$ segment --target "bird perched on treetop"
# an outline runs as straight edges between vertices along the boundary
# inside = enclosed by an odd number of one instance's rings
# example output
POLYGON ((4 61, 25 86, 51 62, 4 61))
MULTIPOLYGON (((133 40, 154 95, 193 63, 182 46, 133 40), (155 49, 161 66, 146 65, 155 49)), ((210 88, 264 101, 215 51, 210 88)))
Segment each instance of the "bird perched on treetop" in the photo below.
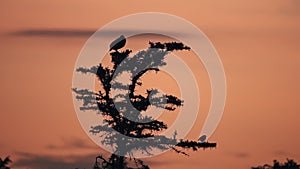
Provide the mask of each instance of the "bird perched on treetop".
POLYGON ((125 46, 126 42, 126 39, 124 35, 121 35, 120 37, 113 41, 110 45, 110 50, 108 51, 115 50, 116 51, 121 48, 125 46))
POLYGON ((198 140, 202 143, 205 141, 207 136, 206 135, 202 135, 198 140))

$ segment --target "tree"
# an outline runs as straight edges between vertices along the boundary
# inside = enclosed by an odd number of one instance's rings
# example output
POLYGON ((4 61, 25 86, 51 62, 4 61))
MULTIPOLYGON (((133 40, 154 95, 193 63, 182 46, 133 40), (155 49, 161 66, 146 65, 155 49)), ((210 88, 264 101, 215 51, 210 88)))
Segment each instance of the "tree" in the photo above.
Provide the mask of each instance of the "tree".
POLYGON ((166 62, 164 60, 168 53, 178 50, 189 50, 191 48, 179 42, 168 42, 164 43, 158 42, 149 42, 149 46, 147 50, 142 50, 132 57, 128 57, 133 51, 128 49, 118 51, 125 46, 126 40, 124 36, 120 36, 119 41, 115 40, 110 46, 110 52, 112 68, 105 66, 101 63, 97 66, 88 68, 82 67, 77 68, 77 71, 83 73, 91 73, 95 74, 102 89, 97 92, 74 88, 73 90, 76 94, 76 98, 82 100, 83 104, 80 110, 94 110, 99 109, 104 119, 104 125, 91 126, 90 133, 99 135, 103 137, 103 144, 115 146, 115 152, 107 159, 100 155, 96 157, 94 169, 127 169, 131 168, 148 169, 149 167, 140 160, 134 157, 126 159, 125 155, 131 156, 133 151, 138 151, 151 155, 149 150, 156 148, 162 150, 166 150, 170 148, 179 154, 188 155, 183 149, 191 149, 195 152, 200 148, 216 147, 216 143, 203 142, 187 140, 176 139, 176 130, 172 138, 164 136, 156 135, 169 127, 162 121, 157 120, 147 116, 142 116, 141 112, 145 111, 151 106, 173 111, 178 107, 183 106, 183 101, 177 97, 169 94, 159 95, 158 89, 147 89, 145 95, 136 93, 136 86, 142 86, 142 82, 141 78, 147 73, 152 71, 156 72, 160 71, 160 67, 165 66, 166 62), (121 76, 124 72, 130 74, 130 83, 126 84, 115 80, 115 77, 121 76), (117 131, 120 135, 112 133, 112 130, 117 131), (141 137, 143 139, 142 143, 138 141, 141 137), (134 164, 134 167, 130 167, 130 162, 134 164), (116 94, 118 90, 124 91, 116 94), (96 102, 93 99, 95 96, 96 102))
POLYGON ((12 162, 10 158, 9 157, 8 155, 3 161, 1 157, 0 160, 0 169, 10 169, 10 167, 8 167, 8 164, 12 162))
POLYGON ((273 165, 266 164, 262 166, 254 167, 251 168, 254 169, 300 169, 300 164, 297 164, 294 160, 286 159, 288 160, 284 163, 281 163, 276 160, 273 160, 273 165))

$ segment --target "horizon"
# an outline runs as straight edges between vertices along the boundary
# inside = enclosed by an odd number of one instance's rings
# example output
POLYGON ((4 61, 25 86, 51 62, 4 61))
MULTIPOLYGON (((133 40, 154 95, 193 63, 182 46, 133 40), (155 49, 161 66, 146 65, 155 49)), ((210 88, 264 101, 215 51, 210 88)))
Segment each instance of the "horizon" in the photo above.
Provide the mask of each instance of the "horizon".
MULTIPOLYGON (((176 0, 171 3, 164 1, 149 1, 142 2, 135 0, 128 2, 92 0, 88 1, 55 0, 42 2, 35 0, 21 1, 12 0, 1 2, 0 11, 1 15, 0 32, 0 70, 1 76, 0 93, 1 121, 0 158, 10 156, 13 162, 11 167, 16 169, 27 168, 37 169, 64 168, 85 168, 92 167, 96 156, 100 154, 109 155, 88 137, 82 128, 73 107, 72 96, 72 77, 77 57, 89 37, 100 28, 119 17, 140 12, 163 12, 179 16, 191 22, 204 32, 216 48, 224 67, 227 83, 227 98, 223 117, 218 127, 209 140, 218 144, 216 149, 195 152, 189 151, 190 156, 186 157, 171 151, 144 160, 152 169, 177 168, 238 168, 245 169, 271 162, 275 159, 283 161, 287 158, 300 162, 300 143, 299 127, 300 107, 299 103, 300 85, 300 74, 298 70, 300 62, 300 21, 300 5, 298 0, 279 1, 244 1, 232 0, 224 2, 208 1, 192 1, 188 3, 176 0)), ((195 59, 194 53, 190 52, 190 58, 181 56, 197 76, 201 99, 199 113, 196 124, 187 137, 197 138, 209 109, 210 101, 210 88, 207 73, 201 62, 195 59)), ((165 42, 172 39, 150 35, 130 37, 125 47, 136 50, 148 46, 148 40, 165 42)), ((170 93, 178 94, 178 90, 172 90, 162 84, 157 86, 170 93)), ((165 77, 167 81, 172 81, 172 77, 162 74, 158 75, 165 77)), ((167 112, 163 118, 174 120, 167 112)), ((177 32, 189 37, 189 32, 177 32)), ((151 87, 151 78, 145 80, 151 87)), ((171 84, 176 88, 175 82, 167 82, 171 84)))

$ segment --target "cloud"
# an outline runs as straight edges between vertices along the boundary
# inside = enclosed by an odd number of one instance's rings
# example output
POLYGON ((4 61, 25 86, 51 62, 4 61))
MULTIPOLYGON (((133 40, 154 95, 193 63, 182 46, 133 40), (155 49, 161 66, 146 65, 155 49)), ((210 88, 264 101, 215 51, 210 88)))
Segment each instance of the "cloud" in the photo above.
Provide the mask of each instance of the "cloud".
POLYGON ((275 155, 287 156, 292 155, 290 153, 284 150, 277 150, 272 153, 275 155))
POLYGON ((291 16, 297 16, 297 18, 300 14, 300 10, 299 12, 300 6, 300 1, 298 0, 289 0, 287 1, 280 1, 279 5, 278 3, 278 7, 279 13, 280 13, 284 15, 291 16))
POLYGON ((78 138, 62 138, 62 142, 64 142, 60 145, 56 145, 52 144, 47 145, 46 148, 51 150, 64 149, 95 149, 98 147, 92 144, 90 144, 85 140, 78 138))
POLYGON ((36 154, 21 152, 17 152, 16 155, 20 156, 19 160, 17 160, 13 163, 12 167, 28 168, 37 169, 55 169, 53 168, 67 169, 82 168, 80 169, 87 168, 92 168, 96 155, 91 155, 93 154, 81 156, 56 156, 44 155, 36 154))
POLYGON ((20 30, 15 32, 10 33, 11 35, 20 36, 37 36, 54 37, 75 37, 73 36, 82 37, 88 37, 92 35, 96 30, 84 30, 66 29, 28 29, 24 30, 20 30))
MULTIPOLYGON (((24 30, 19 30, 14 32, 10 32, 9 35, 16 36, 21 36, 40 37, 89 37, 98 30, 96 29, 22 29, 24 30)), ((129 30, 123 29, 125 30, 119 29, 121 30, 110 30, 104 31, 104 32, 103 36, 110 37, 115 35, 118 34, 118 35, 130 33, 131 35, 132 33, 134 34, 138 31, 136 30, 129 30)), ((188 35, 193 36, 189 33, 177 32, 174 32, 172 33, 188 36, 188 35)), ((162 35, 171 32, 161 32, 162 35)), ((144 31, 147 32, 147 30, 144 31)))
MULTIPOLYGON (((95 162, 95 157, 97 156, 96 154, 80 155, 59 156, 47 155, 36 154, 23 152, 16 152, 16 154, 19 158, 13 163, 12 167, 15 168, 15 167, 20 168, 41 169, 53 169, 57 168, 62 169, 73 169, 77 168, 84 169, 88 169, 92 168, 95 162)), ((144 162, 151 167, 151 166, 162 165, 167 165, 165 164, 169 161, 156 161, 150 160, 152 161, 145 160, 144 162)))
MULTIPOLYGON (((88 169, 92 168, 95 162, 95 157, 100 154, 107 158, 110 156, 110 153, 103 151, 96 146, 92 144, 83 139, 74 137, 72 138, 61 138, 61 144, 50 144, 46 146, 47 150, 51 153, 52 152, 57 152, 54 154, 39 154, 28 152, 15 152, 14 154, 16 157, 14 161, 11 166, 14 168, 19 168, 40 169, 53 169, 57 168, 62 169, 73 169, 77 168, 82 169, 88 169), (66 152, 70 152, 70 155, 66 155, 65 151, 66 152), (79 155, 78 152, 83 152, 79 155), (82 151, 84 150, 90 150, 88 151, 82 151)), ((155 160, 143 159, 144 163, 151 167, 159 165, 166 165, 172 161, 166 160, 155 160)))
POLYGON ((232 152, 228 153, 228 154, 235 157, 236 158, 246 158, 250 157, 250 154, 246 152, 232 152))
POLYGON ((241 152, 237 152, 239 153, 235 153, 234 156, 238 158, 246 158, 250 156, 250 154, 249 153, 241 152))

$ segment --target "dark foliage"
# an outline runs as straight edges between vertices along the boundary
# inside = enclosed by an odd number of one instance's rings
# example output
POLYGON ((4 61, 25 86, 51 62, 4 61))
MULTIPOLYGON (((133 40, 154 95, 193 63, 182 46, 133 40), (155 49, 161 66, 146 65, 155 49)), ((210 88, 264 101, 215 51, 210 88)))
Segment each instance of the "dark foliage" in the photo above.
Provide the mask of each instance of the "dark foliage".
POLYGON ((10 169, 10 167, 8 167, 8 164, 12 162, 10 158, 8 157, 10 156, 6 157, 3 161, 1 157, 0 159, 0 169, 10 169))
POLYGON ((149 42, 150 46, 147 50, 140 51, 134 57, 129 57, 132 51, 128 49, 121 51, 117 51, 124 46, 127 41, 120 36, 120 41, 116 40, 111 44, 110 49, 114 49, 110 54, 111 56, 112 68, 106 67, 101 64, 90 68, 81 67, 77 69, 78 72, 87 73, 95 73, 103 89, 95 93, 84 89, 72 89, 77 94, 76 98, 82 100, 83 104, 80 110, 95 110, 99 109, 105 120, 105 125, 91 126, 90 133, 95 134, 100 134, 105 137, 101 143, 109 145, 116 145, 116 150, 107 161, 103 156, 96 157, 94 169, 131 169, 129 163, 133 161, 135 168, 141 169, 146 169, 150 168, 140 160, 133 158, 129 159, 124 156, 134 150, 137 150, 151 155, 148 150, 155 148, 163 150, 171 148, 176 152, 181 154, 188 155, 181 149, 191 149, 195 151, 201 148, 208 148, 216 147, 216 143, 200 142, 185 140, 177 140, 175 132, 173 138, 168 138, 164 136, 159 136, 154 133, 167 129, 169 127, 162 121, 156 120, 146 116, 141 116, 141 112, 147 110, 150 106, 154 106, 168 110, 173 111, 178 107, 183 105, 183 101, 175 96, 166 94, 162 96, 155 95, 160 92, 156 89, 147 89, 145 95, 136 94, 136 87, 142 85, 141 78, 148 72, 153 71, 158 72, 160 67, 166 65, 164 60, 167 54, 175 50, 190 50, 190 48, 181 43, 175 42, 162 43, 158 42, 149 42), (130 84, 125 84, 115 81, 114 78, 125 72, 129 72, 131 81, 130 84), (117 89, 127 91, 113 96, 111 91, 117 89), (136 141, 136 138, 147 138, 142 145, 136 141), (121 136, 113 134, 112 129, 123 135, 121 136), (123 136, 127 136, 133 139, 123 139, 123 136), (130 109, 127 105, 132 105, 135 109, 130 109), (115 155, 116 154, 121 154, 121 156, 115 155))
POLYGON ((254 167, 251 168, 254 169, 300 169, 300 164, 298 164, 293 160, 287 159, 287 161, 283 163, 281 163, 276 160, 273 161, 273 165, 266 164, 262 166, 254 167))

